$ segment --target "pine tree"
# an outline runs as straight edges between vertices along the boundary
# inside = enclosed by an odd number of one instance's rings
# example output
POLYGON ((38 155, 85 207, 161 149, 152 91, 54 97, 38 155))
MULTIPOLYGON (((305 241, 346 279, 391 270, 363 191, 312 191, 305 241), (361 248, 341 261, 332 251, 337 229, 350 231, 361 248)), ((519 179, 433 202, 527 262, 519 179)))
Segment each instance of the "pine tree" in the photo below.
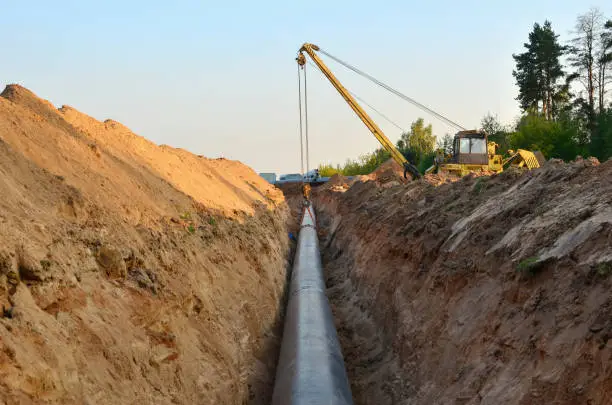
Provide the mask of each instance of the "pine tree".
POLYGON ((533 29, 529 34, 529 42, 524 44, 526 52, 513 56, 516 63, 516 68, 513 73, 520 91, 517 99, 520 103, 522 110, 541 114, 548 120, 554 119, 559 109, 558 102, 562 100, 557 95, 564 90, 564 86, 557 84, 565 75, 559 59, 566 49, 558 42, 558 36, 553 30, 550 22, 546 20, 543 25, 535 23, 533 29))

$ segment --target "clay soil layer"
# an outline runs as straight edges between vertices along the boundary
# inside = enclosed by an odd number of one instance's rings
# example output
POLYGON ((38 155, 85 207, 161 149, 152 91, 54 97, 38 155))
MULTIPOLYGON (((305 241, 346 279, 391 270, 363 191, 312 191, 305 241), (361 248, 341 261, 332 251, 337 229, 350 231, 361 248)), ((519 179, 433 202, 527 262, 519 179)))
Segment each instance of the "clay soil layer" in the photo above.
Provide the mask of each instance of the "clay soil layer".
POLYGON ((287 211, 282 194, 240 162, 207 159, 179 149, 155 145, 113 120, 101 122, 66 106, 59 109, 18 85, 8 86, 0 97, 0 303, 4 307, 0 323, 0 404, 221 404, 268 403, 275 367, 283 286, 285 282, 288 245, 285 223, 287 211))
POLYGON ((495 176, 469 177, 447 184, 435 178, 406 183, 365 179, 349 187, 320 188, 315 196, 329 297, 333 308, 356 404, 423 404, 610 405, 612 399, 612 160, 600 165, 595 160, 579 160, 569 164, 551 160, 543 169, 523 173, 511 170, 495 176))

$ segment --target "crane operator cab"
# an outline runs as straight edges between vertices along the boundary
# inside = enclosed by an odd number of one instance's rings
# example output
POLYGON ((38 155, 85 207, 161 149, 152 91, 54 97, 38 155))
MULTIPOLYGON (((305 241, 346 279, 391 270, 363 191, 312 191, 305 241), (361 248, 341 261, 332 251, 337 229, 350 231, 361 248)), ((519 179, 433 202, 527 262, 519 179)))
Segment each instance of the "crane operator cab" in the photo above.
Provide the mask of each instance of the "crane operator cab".
POLYGON ((488 165, 487 140, 486 134, 476 131, 459 131, 454 138, 452 163, 475 165, 488 165))
POLYGON ((475 130, 465 130, 457 133, 454 138, 452 148, 452 153, 445 155, 444 151, 439 151, 434 159, 434 165, 431 169, 436 168, 438 172, 443 172, 455 174, 459 176, 463 176, 471 172, 501 172, 503 168, 502 156, 496 154, 497 144, 493 142, 488 142, 487 135, 483 132, 475 130))

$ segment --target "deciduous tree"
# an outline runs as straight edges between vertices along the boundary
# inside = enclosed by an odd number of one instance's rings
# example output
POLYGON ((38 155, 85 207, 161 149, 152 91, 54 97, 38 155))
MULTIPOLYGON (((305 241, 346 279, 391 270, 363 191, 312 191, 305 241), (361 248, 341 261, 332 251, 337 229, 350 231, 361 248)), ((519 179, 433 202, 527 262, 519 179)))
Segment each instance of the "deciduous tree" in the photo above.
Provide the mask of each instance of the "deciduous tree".
POLYGON ((597 72, 601 44, 600 40, 603 28, 603 15, 600 10, 596 8, 592 8, 585 14, 578 16, 575 27, 574 36, 570 41, 569 54, 569 61, 571 66, 575 69, 570 78, 580 81, 586 93, 586 97, 580 96, 579 100, 585 107, 590 124, 594 124, 595 116, 595 104, 599 73, 597 72))
POLYGON ((413 163, 417 165, 420 163, 424 156, 432 154, 434 150, 436 142, 436 138, 433 133, 431 124, 425 126, 423 118, 420 118, 411 124, 410 132, 406 132, 402 134, 397 144, 398 149, 403 153, 412 157, 413 163))
POLYGON ((437 141, 436 147, 443 150, 445 154, 451 154, 453 151, 453 136, 447 133, 442 139, 437 141))
POLYGON ((599 107, 599 111, 603 112, 606 107, 605 103, 607 90, 606 89, 609 82, 609 71, 612 70, 612 20, 608 20, 604 25, 600 38, 600 45, 598 62, 597 66, 598 68, 598 77, 599 97, 598 101, 599 107))

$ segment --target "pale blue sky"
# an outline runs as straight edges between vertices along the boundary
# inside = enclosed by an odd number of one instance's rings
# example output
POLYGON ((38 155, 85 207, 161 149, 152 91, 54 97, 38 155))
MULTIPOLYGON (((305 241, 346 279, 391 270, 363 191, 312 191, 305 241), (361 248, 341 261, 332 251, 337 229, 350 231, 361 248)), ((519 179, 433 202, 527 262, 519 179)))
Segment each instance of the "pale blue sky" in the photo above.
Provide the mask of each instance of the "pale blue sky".
MULTIPOLYGON (((274 1, 83 1, 65 0, 60 2, 0 0, 1 78, 4 83, 19 83, 59 106, 66 103, 99 119, 114 118, 156 143, 165 143, 211 157, 223 156, 245 162, 258 171, 299 172, 296 53, 302 42, 312 42, 469 128, 477 126, 483 115, 490 111, 509 123, 518 115, 514 82, 512 53, 520 52, 533 23, 550 19, 563 40, 567 40, 577 15, 595 5, 612 18, 612 2, 571 0, 461 1, 334 1, 314 0, 306 2, 274 1)), ((312 167, 321 162, 338 163, 374 149, 378 143, 320 74, 311 68, 309 75, 310 150, 312 167)), ((407 128, 419 115, 432 122, 437 136, 453 130, 395 97, 388 95, 330 61, 330 66, 347 87, 407 128)), ((373 113, 373 117, 394 141, 399 137, 399 131, 373 113)))

